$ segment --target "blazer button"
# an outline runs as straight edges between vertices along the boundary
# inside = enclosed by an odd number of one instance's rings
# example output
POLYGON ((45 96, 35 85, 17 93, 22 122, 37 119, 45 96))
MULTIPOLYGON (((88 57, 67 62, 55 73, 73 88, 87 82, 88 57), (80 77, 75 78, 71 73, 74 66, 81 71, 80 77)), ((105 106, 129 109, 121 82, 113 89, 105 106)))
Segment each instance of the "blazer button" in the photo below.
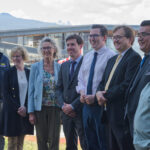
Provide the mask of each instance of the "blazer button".
POLYGON ((15 95, 12 96, 15 98, 15 95))
POLYGON ((14 88, 11 89, 14 90, 14 88))

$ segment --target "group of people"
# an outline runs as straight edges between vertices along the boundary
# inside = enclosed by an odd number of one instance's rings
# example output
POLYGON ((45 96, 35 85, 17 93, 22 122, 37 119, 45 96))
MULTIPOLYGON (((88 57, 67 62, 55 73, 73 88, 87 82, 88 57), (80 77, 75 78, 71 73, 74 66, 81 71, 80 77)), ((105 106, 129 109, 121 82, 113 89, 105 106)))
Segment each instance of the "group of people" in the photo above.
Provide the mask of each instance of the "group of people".
POLYGON ((19 46, 12 49, 11 56, 14 66, 10 68, 9 61, 7 57, 0 53, 0 133, 0 150, 3 150, 4 144, 4 136, 8 136, 8 150, 23 150, 23 142, 26 134, 33 134, 33 126, 35 125, 37 138, 38 150, 59 150, 59 145, 60 125, 62 121, 66 142, 66 150, 77 150, 78 136, 80 141, 81 148, 84 150, 150 150, 150 130, 149 125, 150 119, 149 115, 150 111, 150 34, 150 20, 146 20, 141 23, 137 36, 140 48, 144 53, 143 59, 132 47, 134 41, 135 35, 134 31, 128 26, 122 25, 115 27, 112 34, 112 39, 115 47, 118 52, 114 52, 106 46, 108 32, 105 26, 97 24, 92 25, 90 30, 89 39, 92 50, 83 56, 81 54, 84 43, 80 35, 74 34, 69 35, 66 39, 66 47, 70 60, 60 65, 55 60, 58 50, 54 41, 48 37, 44 37, 39 44, 39 52, 42 57, 41 61, 32 64, 30 70, 24 66, 24 62, 28 59, 27 52, 23 47, 19 46))

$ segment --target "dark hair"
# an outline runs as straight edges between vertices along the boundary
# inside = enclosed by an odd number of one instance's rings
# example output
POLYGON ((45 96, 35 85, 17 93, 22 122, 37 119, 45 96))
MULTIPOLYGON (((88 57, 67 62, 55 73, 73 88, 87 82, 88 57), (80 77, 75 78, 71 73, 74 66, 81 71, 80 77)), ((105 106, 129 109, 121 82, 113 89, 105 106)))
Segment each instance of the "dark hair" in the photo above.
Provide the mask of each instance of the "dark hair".
POLYGON ((120 25, 122 26, 118 26, 114 28, 113 33, 120 29, 123 29, 125 33, 125 37, 128 38, 132 39, 131 45, 132 44, 133 44, 135 36, 135 33, 131 27, 124 25, 120 25))
POLYGON ((70 35, 66 38, 66 42, 69 40, 76 39, 76 40, 78 44, 79 45, 83 44, 83 40, 82 40, 81 36, 80 36, 76 34, 72 34, 70 35))
POLYGON ((99 29, 102 36, 108 35, 108 31, 106 27, 103 25, 97 24, 93 24, 91 27, 91 29, 99 29))
POLYGON ((150 26, 150 20, 145 20, 141 22, 140 26, 150 26))

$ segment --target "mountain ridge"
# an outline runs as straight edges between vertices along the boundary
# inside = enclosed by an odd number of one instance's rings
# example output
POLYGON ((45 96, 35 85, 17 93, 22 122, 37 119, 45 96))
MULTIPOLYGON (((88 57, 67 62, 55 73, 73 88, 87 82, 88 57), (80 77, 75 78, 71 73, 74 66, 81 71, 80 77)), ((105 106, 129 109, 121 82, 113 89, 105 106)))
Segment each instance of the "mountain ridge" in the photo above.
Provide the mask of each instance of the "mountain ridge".
POLYGON ((0 13, 0 31, 9 30, 25 29, 36 28, 49 27, 58 26, 62 26, 58 24, 57 23, 53 23, 38 21, 39 20, 26 19, 14 17, 14 16, 8 13, 0 13))

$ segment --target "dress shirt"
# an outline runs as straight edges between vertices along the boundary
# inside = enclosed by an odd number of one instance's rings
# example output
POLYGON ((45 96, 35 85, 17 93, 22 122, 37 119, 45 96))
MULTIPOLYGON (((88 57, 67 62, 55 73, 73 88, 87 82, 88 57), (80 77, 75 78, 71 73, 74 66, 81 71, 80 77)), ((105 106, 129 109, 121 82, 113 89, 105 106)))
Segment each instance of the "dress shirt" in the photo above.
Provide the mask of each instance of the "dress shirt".
POLYGON ((86 95, 87 91, 87 87, 88 81, 90 70, 91 64, 94 56, 94 52, 98 52, 97 59, 95 66, 93 81, 92 90, 92 94, 95 94, 96 92, 97 87, 101 80, 106 66, 107 65, 107 61, 113 56, 116 54, 116 53, 105 46, 103 47, 97 51, 93 50, 89 52, 84 56, 81 67, 79 72, 78 79, 78 85, 76 87, 77 92, 80 93, 80 90, 84 91, 86 95))

